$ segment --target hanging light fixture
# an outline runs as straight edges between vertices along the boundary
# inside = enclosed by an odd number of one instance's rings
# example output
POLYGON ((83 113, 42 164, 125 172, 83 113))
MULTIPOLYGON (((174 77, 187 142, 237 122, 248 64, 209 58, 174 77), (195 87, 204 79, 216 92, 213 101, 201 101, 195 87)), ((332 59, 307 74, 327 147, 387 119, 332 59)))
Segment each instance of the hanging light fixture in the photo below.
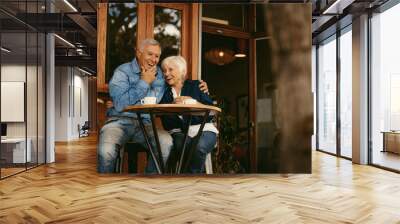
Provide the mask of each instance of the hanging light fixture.
POLYGON ((220 66, 228 64, 234 61, 235 60, 234 51, 231 50, 226 48, 215 48, 211 49, 205 53, 205 59, 209 62, 213 64, 220 65, 220 66))
POLYGON ((245 39, 237 39, 237 47, 236 52, 234 56, 238 58, 243 58, 247 56, 246 53, 246 43, 245 39))
POLYGON ((7 53, 10 53, 11 51, 11 50, 5 47, 0 47, 1 51, 3 51, 7 53))

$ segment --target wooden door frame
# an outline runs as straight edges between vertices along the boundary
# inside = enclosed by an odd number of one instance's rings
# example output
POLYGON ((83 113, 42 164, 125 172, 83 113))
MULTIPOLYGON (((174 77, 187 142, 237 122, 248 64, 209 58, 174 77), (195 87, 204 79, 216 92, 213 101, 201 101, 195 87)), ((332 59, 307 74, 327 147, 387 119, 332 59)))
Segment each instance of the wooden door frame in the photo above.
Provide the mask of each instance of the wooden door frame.
POLYGON ((179 10, 182 12, 181 37, 182 42, 181 51, 181 55, 187 60, 188 72, 189 70, 188 77, 190 79, 198 79, 199 51, 199 4, 197 3, 187 4, 189 3, 138 3, 138 29, 137 44, 146 38, 154 38, 154 12, 155 6, 157 6, 179 10), (188 19, 193 18, 190 20, 188 19))
POLYGON ((249 134, 250 144, 250 149, 251 172, 258 173, 258 159, 257 136, 257 112, 256 108, 257 104, 257 94, 256 59, 256 41, 254 35, 256 28, 255 26, 256 22, 256 7, 253 3, 249 8, 249 13, 248 26, 249 32, 252 34, 249 40, 249 115, 250 123, 249 125, 250 129, 249 134))
POLYGON ((247 40, 249 48, 249 65, 248 69, 249 75, 248 91, 249 95, 249 149, 250 171, 252 173, 257 173, 258 157, 257 149, 256 144, 257 139, 256 130, 257 125, 256 122, 256 108, 257 86, 256 77, 255 48, 255 40, 253 37, 251 32, 247 32, 242 30, 225 25, 219 24, 214 24, 207 22, 202 22, 202 32, 223 36, 230 37, 247 40))
MULTIPOLYGON (((137 3, 137 39, 136 46, 144 39, 153 37, 154 11, 154 6, 159 6, 173 8, 178 10, 182 10, 182 21, 183 19, 181 34, 182 32, 182 55, 187 61, 189 74, 188 75, 189 79, 198 79, 199 53, 200 17, 200 7, 199 3, 137 3)), ((108 85, 105 80, 106 45, 107 33, 108 3, 104 2, 105 3, 98 3, 97 8, 98 39, 97 42, 97 92, 102 93, 108 93, 108 85)))

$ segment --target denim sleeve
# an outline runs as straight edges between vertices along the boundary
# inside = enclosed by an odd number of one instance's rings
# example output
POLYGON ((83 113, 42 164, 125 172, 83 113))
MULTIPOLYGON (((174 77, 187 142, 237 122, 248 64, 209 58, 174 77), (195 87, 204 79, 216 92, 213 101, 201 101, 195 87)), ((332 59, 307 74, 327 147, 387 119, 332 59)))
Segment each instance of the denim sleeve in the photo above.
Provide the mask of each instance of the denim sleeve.
POLYGON ((113 77, 109 84, 109 92, 111 97, 113 101, 115 110, 121 113, 125 107, 129 105, 133 105, 138 103, 142 98, 146 96, 147 92, 149 89, 149 84, 139 78, 132 83, 129 82, 129 77, 124 71, 117 69, 114 73, 113 77))

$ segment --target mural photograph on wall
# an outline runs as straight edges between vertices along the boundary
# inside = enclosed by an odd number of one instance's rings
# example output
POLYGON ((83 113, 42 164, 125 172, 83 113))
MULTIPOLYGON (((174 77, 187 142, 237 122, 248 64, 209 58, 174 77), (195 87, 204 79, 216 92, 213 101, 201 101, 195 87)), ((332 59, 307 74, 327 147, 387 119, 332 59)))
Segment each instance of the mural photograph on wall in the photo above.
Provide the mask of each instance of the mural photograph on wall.
POLYGON ((97 82, 98 94, 97 113, 99 133, 97 153, 98 173, 190 174, 290 173, 311 173, 311 136, 313 132, 313 115, 311 83, 311 4, 211 4, 189 3, 99 3, 98 8, 98 77, 97 82))

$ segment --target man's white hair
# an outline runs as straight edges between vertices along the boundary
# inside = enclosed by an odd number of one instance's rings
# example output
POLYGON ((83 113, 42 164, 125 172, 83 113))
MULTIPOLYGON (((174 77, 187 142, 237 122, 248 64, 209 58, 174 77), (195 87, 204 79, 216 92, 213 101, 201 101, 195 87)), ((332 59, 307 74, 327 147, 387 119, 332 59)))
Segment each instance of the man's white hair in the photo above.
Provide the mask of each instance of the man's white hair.
POLYGON ((162 61, 161 67, 164 69, 166 65, 167 66, 175 65, 178 69, 179 73, 182 75, 182 79, 184 79, 186 75, 187 71, 187 63, 185 59, 181 56, 170 56, 166 58, 162 61))
POLYGON ((149 45, 154 46, 159 46, 161 51, 161 46, 159 42, 157 40, 150 38, 146 39, 145 39, 140 42, 138 50, 143 53, 145 47, 149 45))

